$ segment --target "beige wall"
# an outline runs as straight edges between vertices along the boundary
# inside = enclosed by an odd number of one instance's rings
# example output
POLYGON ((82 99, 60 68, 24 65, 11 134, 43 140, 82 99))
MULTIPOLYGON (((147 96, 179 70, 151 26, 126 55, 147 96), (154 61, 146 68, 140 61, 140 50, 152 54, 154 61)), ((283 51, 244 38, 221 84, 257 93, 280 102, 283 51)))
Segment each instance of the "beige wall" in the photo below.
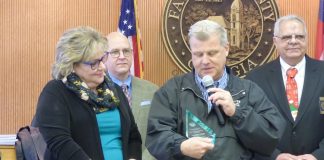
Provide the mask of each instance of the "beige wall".
MULTIPOLYGON (((39 94, 46 82, 51 79, 50 74, 51 65, 54 59, 55 46, 58 39, 64 30, 75 26, 84 25, 92 26, 105 34, 116 30, 118 20, 120 4, 120 0, 22 0, 0 0, 0 52, 1 56, 0 61, 0 134, 14 134, 22 126, 29 125, 35 110, 35 108, 39 94)), ((161 18, 165 0, 138 0, 139 22, 142 35, 142 41, 144 56, 144 78, 161 85, 174 74, 181 73, 181 71, 173 62, 167 53, 163 43, 161 31, 161 18)), ((308 0, 277 0, 280 14, 285 15, 289 13, 293 13, 302 16, 307 23, 309 35, 309 56, 314 57, 315 34, 318 15, 318 6, 319 0, 310 1, 308 0)))

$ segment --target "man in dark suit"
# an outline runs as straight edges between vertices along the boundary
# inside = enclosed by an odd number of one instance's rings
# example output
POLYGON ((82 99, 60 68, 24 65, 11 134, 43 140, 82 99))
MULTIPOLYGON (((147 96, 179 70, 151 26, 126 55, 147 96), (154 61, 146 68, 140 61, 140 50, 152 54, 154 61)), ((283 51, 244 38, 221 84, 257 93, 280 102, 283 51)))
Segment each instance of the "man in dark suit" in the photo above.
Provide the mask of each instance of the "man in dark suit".
POLYGON ((246 78, 255 82, 264 90, 268 97, 279 109, 281 113, 285 118, 287 122, 287 127, 285 132, 271 158, 266 159, 287 160, 299 159, 308 160, 324 160, 324 114, 320 112, 322 107, 322 111, 324 111, 324 102, 322 102, 324 97, 324 62, 318 61, 311 58, 306 55, 307 43, 307 30, 304 21, 298 17, 293 15, 289 15, 279 18, 275 24, 274 31, 274 37, 273 39, 279 55, 277 59, 250 72, 246 78), (295 75, 290 74, 294 72, 295 75))

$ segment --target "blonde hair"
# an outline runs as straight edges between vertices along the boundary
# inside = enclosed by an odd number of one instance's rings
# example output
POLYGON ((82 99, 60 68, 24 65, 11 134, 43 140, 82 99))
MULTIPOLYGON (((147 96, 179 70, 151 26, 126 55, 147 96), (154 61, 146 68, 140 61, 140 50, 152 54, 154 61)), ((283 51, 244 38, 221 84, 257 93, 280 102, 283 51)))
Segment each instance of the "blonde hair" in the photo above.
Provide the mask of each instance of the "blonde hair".
POLYGON ((56 58, 54 63, 52 67, 52 77, 55 79, 62 79, 68 75, 73 71, 73 65, 76 63, 90 60, 93 57, 99 53, 104 53, 108 49, 107 39, 93 28, 84 26, 73 28, 68 30, 63 33, 58 42, 56 48, 56 58))
POLYGON ((213 21, 209 20, 200 20, 192 25, 189 29, 189 34, 188 32, 189 39, 193 37, 203 41, 209 39, 209 38, 212 34, 216 34, 218 37, 222 46, 226 46, 228 43, 227 33, 226 29, 219 24, 213 21))

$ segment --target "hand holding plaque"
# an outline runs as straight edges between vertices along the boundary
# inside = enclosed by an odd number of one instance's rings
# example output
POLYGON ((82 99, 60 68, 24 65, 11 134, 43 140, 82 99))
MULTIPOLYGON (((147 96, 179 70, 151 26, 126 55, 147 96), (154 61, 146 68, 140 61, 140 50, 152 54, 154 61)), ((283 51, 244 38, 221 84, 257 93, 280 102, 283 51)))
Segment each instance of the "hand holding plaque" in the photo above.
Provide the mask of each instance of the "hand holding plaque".
POLYGON ((186 111, 186 124, 185 122, 186 128, 186 136, 189 138, 196 137, 211 138, 214 145, 216 141, 216 133, 210 128, 205 124, 197 117, 191 112, 187 110, 186 111))

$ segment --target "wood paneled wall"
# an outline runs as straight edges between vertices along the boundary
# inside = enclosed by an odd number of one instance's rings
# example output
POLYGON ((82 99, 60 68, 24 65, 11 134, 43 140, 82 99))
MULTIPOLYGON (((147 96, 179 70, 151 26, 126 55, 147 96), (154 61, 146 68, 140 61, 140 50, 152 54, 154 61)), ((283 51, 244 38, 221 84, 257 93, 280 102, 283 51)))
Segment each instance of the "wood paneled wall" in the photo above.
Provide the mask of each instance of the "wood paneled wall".
MULTIPOLYGON (((29 124, 34 114, 38 96, 46 82, 51 79, 50 72, 54 58, 56 41, 66 29, 82 25, 92 26, 104 34, 115 31, 117 27, 120 4, 120 0, 26 0, 0 0, 0 52, 1 56, 0 61, 0 134, 13 134, 17 132, 18 128, 29 124)), ((138 0, 139 22, 141 32, 144 57, 144 78, 161 86, 168 79, 176 74, 182 73, 180 69, 176 66, 169 56, 163 43, 161 31, 161 22, 164 4, 164 0, 138 0)), ((318 17, 318 10, 319 0, 276 0, 279 7, 280 15, 286 15, 290 13, 296 14, 304 18, 308 27, 309 37, 309 55, 313 58, 314 52, 316 25, 318 17)))

